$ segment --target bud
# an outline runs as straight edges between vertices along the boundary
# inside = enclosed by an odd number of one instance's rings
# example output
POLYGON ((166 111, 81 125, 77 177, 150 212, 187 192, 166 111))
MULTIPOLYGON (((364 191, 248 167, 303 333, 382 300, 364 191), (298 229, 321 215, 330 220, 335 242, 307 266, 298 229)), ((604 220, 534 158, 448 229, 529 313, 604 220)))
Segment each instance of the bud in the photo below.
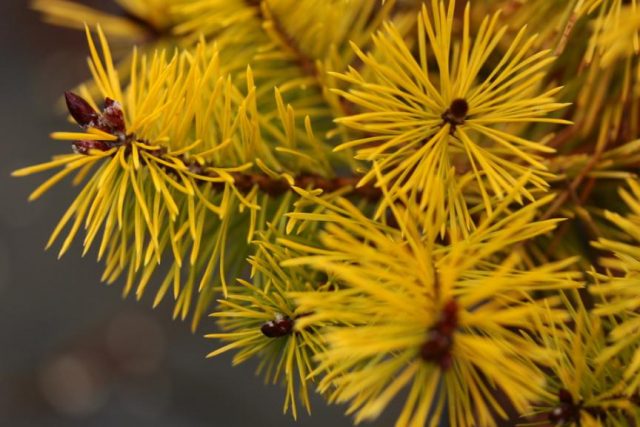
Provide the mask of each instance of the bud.
POLYGON ((287 316, 277 315, 275 320, 270 321, 262 325, 261 332, 267 337, 271 338, 275 338, 282 337, 288 335, 293 331, 294 321, 287 316))
POLYGON ((81 127, 86 127, 92 125, 97 120, 99 116, 98 114, 85 99, 69 91, 64 92, 67 108, 70 114, 81 127))
POLYGON ((447 301, 443 307, 438 320, 431 328, 428 333, 427 339, 420 349, 420 355, 423 360, 438 364, 444 370, 448 370, 452 364, 452 351, 454 343, 454 332, 458 325, 458 306, 454 299, 447 301))
POLYGON ((560 389, 558 393, 559 402, 573 405, 574 402, 571 394, 568 390, 564 389, 560 389))
POLYGON ((105 98, 105 107, 103 111, 102 116, 100 121, 102 126, 106 128, 105 130, 112 131, 110 132, 125 133, 125 126, 124 115, 122 109, 121 104, 109 98, 105 98))
POLYGON ((460 98, 453 100, 448 109, 442 114, 441 118, 443 119, 444 123, 448 123, 450 127, 451 134, 455 134, 456 126, 464 124, 466 118, 468 113, 469 107, 468 103, 465 99, 460 98))
POLYGON ((110 144, 105 141, 92 141, 83 140, 79 141, 72 142, 72 148, 75 153, 80 154, 87 155, 91 149, 95 150, 106 151, 111 148, 110 144))
POLYGON ((442 333, 449 334, 453 333, 458 324, 458 307, 456 302, 452 299, 447 302, 443 307, 438 324, 438 328, 442 333))
POLYGON ((442 369, 449 369, 451 366, 451 352, 453 345, 453 336, 445 334, 435 329, 430 332, 428 340, 423 344, 420 350, 420 354, 423 360, 439 364, 442 369))
POLYGON ((548 414, 548 420, 555 425, 561 424, 575 423, 576 425, 580 425, 581 415, 580 413, 581 409, 581 405, 575 403, 571 394, 567 389, 560 389, 558 393, 558 399, 560 404, 551 410, 548 414))
POLYGON ((450 113, 453 118, 459 121, 464 121, 467 115, 469 108, 469 106, 466 100, 460 98, 452 101, 452 102, 449 108, 450 113))

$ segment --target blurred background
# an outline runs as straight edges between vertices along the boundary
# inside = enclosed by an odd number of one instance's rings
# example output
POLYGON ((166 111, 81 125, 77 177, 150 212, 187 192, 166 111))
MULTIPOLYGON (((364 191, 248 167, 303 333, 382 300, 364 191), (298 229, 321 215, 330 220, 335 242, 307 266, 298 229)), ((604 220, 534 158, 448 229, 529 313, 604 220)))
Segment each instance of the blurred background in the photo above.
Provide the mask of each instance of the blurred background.
MULTIPOLYGON (((27 203, 27 195, 43 180, 41 175, 18 179, 10 178, 11 170, 44 161, 68 148, 48 138, 48 133, 65 126, 64 114, 57 107, 63 92, 88 77, 86 62, 87 49, 81 33, 45 25, 25 0, 1 0, 0 8, 0 141, 0 426, 156 426, 351 426, 351 420, 343 415, 343 407, 327 407, 321 400, 315 400, 313 417, 305 415, 297 422, 282 414, 283 391, 279 386, 265 385, 254 375, 255 363, 232 368, 229 354, 209 361, 203 357, 218 344, 201 336, 215 328, 211 320, 205 320, 197 335, 191 333, 187 324, 172 322, 168 303, 153 311, 149 301, 122 300, 119 284, 109 287, 99 283, 101 268, 91 256, 81 259, 78 245, 59 262, 55 250, 44 252, 44 243, 76 192, 71 186, 60 185, 35 203, 27 203)), ((389 426, 393 417, 380 420, 373 425, 389 426)), ((84 1, 104 8, 109 1, 84 1)))

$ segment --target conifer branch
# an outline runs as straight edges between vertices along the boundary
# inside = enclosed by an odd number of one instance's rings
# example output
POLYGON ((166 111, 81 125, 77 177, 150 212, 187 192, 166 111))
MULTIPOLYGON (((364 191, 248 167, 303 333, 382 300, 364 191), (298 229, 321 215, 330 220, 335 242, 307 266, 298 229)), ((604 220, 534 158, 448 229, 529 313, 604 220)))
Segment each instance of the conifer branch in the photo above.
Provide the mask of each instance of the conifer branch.
MULTIPOLYGON (((273 28, 286 47, 286 50, 292 54, 295 62, 303 74, 312 78, 318 85, 324 98, 328 97, 324 89, 326 85, 314 58, 307 55, 301 48, 298 43, 292 36, 288 34, 283 24, 273 12, 270 8, 267 1, 249 0, 249 3, 259 3, 260 17, 267 20, 271 23, 273 28)), ((342 116, 354 115, 355 111, 354 105, 350 102, 344 99, 339 99, 337 105, 342 116)))
POLYGON ((51 235, 48 246, 61 239, 61 256, 84 229, 84 253, 96 247, 108 284, 125 275, 124 293, 143 297, 160 273, 153 305, 172 298, 174 318, 193 314, 192 327, 211 310, 221 330, 206 336, 225 342, 209 356, 236 350, 234 364, 256 357, 267 380, 285 385, 284 409, 297 418, 299 406, 310 412, 310 392, 314 387, 331 402, 344 402, 357 421, 376 419, 396 396, 406 396, 396 426, 418 426, 448 421, 454 427, 494 427, 513 410, 566 427, 640 425, 640 180, 635 172, 640 162, 640 12, 637 0, 529 1, 403 0, 117 0, 124 12, 116 17, 67 0, 36 0, 35 6, 53 22, 75 28, 98 24, 99 46, 87 27, 92 82, 65 98, 79 132, 53 132, 53 139, 70 141, 74 152, 13 172, 17 176, 56 171, 29 195, 32 201, 70 175, 80 190, 51 235), (144 43, 121 62, 114 61, 106 36, 144 43), (174 55, 165 54, 167 40, 181 47, 174 55))
MULTIPOLYGON (((184 154, 170 157, 165 156, 168 152, 167 147, 151 145, 149 141, 137 138, 134 134, 126 134, 122 112, 114 101, 107 98, 106 103, 109 107, 103 113, 99 114, 81 97, 71 92, 66 92, 65 95, 69 111, 72 116, 81 127, 94 126, 101 131, 113 137, 114 141, 75 141, 72 145, 75 152, 86 155, 90 154, 91 150, 106 151, 116 148, 125 150, 125 158, 132 154, 131 145, 134 141, 141 144, 140 153, 145 153, 158 160, 161 168, 170 174, 176 175, 175 160, 181 161, 183 167, 191 173, 195 182, 211 183, 214 188, 224 189, 226 182, 213 182, 204 179, 219 177, 218 173, 208 172, 216 166, 201 162, 184 154), (114 121, 112 117, 114 113, 118 115, 114 121), (111 116, 107 115, 107 111, 111 111, 111 116)), ((348 188, 351 189, 342 195, 360 197, 372 201, 378 200, 382 192, 371 183, 359 186, 360 177, 356 176, 337 177, 331 178, 313 173, 307 173, 294 176, 293 183, 284 178, 276 178, 263 173, 251 172, 231 172, 233 183, 238 190, 243 193, 248 193, 255 187, 266 194, 276 197, 290 190, 295 186, 307 189, 322 189, 326 194, 348 188)))
POLYGON ((259 3, 262 17, 270 24, 282 43, 284 44, 286 50, 291 53, 295 61, 303 73, 311 77, 317 81, 320 86, 322 86, 321 76, 317 67, 314 59, 307 55, 300 47, 297 42, 287 31, 283 24, 270 7, 268 1, 255 2, 257 1, 249 1, 249 3, 259 3))
MULTIPOLYGON (((274 197, 280 196, 286 192, 291 191, 294 186, 306 189, 322 189, 326 194, 349 188, 348 192, 343 192, 343 196, 353 196, 372 201, 379 200, 382 194, 380 189, 369 183, 359 186, 362 177, 356 176, 347 176, 331 178, 312 173, 306 173, 294 176, 292 183, 284 178, 275 178, 263 173, 253 172, 231 172, 234 186, 242 193, 248 193, 256 186, 264 193, 274 197)), ((193 178, 196 181, 209 182, 197 177, 215 177, 219 175, 208 172, 209 165, 200 163, 185 156, 179 157, 187 170, 194 174, 193 178)), ((159 159, 167 161, 161 149, 147 152, 159 159)), ((213 187, 224 188, 224 182, 213 182, 213 187)), ((171 173, 174 169, 166 168, 167 172, 171 173)))

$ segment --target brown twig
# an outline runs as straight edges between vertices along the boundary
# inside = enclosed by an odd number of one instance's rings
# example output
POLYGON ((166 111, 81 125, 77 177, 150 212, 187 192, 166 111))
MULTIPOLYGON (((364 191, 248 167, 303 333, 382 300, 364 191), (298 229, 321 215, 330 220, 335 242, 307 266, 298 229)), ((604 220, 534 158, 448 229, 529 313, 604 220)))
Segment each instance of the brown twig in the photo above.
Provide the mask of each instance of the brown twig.
POLYGON ((568 42, 575 25, 579 17, 575 12, 572 12, 567 21, 564 28, 557 45, 554 51, 554 55, 557 56, 561 55, 564 51, 568 42))
MULTIPOLYGON (((230 174, 234 180, 233 184, 241 193, 247 193, 257 186, 259 190, 269 195, 276 197, 292 190, 293 186, 308 189, 320 189, 327 194, 346 188, 350 190, 343 195, 358 197, 372 201, 380 200, 382 194, 381 190, 370 183, 358 187, 361 177, 355 176, 334 177, 330 178, 311 173, 302 173, 294 178, 293 184, 283 178, 275 178, 262 173, 252 172, 234 172, 230 174)), ((210 182, 203 179, 199 180, 197 176, 208 177, 215 177, 219 175, 209 172, 209 166, 200 164, 194 160, 182 156, 180 159, 191 173, 195 175, 194 180, 202 182, 210 182)), ((165 152, 147 151, 165 163, 173 163, 170 159, 165 158, 165 152)), ((213 186, 225 187, 226 182, 213 182, 213 186)), ((166 167, 168 173, 176 173, 176 170, 166 167)))
POLYGON ((261 2, 254 0, 248 0, 248 3, 259 7, 262 15, 266 21, 271 23, 273 29, 280 39, 284 46, 292 55, 296 63, 305 74, 313 78, 321 85, 320 73, 314 59, 305 53, 294 38, 287 32, 283 24, 273 12, 266 1, 261 2))
POLYGON ((546 145, 552 148, 557 149, 565 144, 569 140, 574 136, 580 127, 579 124, 574 124, 574 125, 566 127, 561 131, 555 134, 553 138, 546 145))
MULTIPOLYGON (((309 55, 302 49, 298 43, 287 31, 283 24, 273 12, 266 1, 256 0, 244 0, 248 5, 256 8, 259 12, 259 17, 263 20, 270 23, 273 29, 278 36, 284 47, 292 56, 293 60, 304 74, 312 78, 321 89, 325 84, 323 79, 322 73, 318 67, 315 59, 309 55)), ((356 114, 356 110, 353 104, 344 98, 340 98, 337 105, 342 116, 350 116, 356 114)), ((326 97, 326 92, 321 90, 323 97, 326 97)))
POLYGON ((600 160, 603 150, 598 150, 591 158, 587 164, 573 180, 554 202, 541 218, 543 220, 551 218, 562 206, 573 193, 576 193, 579 187, 588 174, 590 173, 600 160))

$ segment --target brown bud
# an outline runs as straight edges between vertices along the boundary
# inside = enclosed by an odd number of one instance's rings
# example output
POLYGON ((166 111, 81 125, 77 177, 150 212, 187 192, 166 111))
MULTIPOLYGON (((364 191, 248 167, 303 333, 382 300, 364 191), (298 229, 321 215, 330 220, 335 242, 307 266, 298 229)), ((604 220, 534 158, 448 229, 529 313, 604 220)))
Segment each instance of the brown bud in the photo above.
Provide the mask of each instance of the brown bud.
POLYGON ((98 114, 85 99, 67 90, 64 94, 67 107, 70 114, 81 127, 86 127, 92 125, 98 118, 98 114))
POLYGON ((466 100, 460 98, 452 101, 452 102, 449 108, 449 111, 452 117, 458 121, 462 121, 466 118, 469 108, 469 106, 466 100))
POLYGON ((438 328, 442 333, 449 334, 453 333, 458 324, 458 306, 454 299, 450 300, 443 306, 440 319, 438 323, 438 328))
POLYGON ((428 339, 422 346, 420 350, 420 353, 423 360, 437 363, 444 369, 449 369, 451 362, 451 351, 453 344, 453 337, 436 330, 432 330, 428 339))
POLYGON ((106 97, 105 102, 105 107, 102 114, 101 120, 101 124, 109 130, 113 132, 125 133, 125 123, 124 116, 121 105, 116 101, 106 97))
POLYGON ((581 405, 575 403, 571 394, 567 389, 560 389, 558 393, 558 399, 560 404, 551 410, 548 414, 548 418, 550 422, 557 425, 561 424, 576 423, 578 426, 581 418, 580 410, 581 412, 581 405))
POLYGON ((558 396, 559 400, 561 403, 565 403, 573 405, 574 402, 571 394, 568 390, 564 389, 560 389, 558 392, 558 396))
POLYGON ((438 321, 432 326, 428 333, 427 339, 420 349, 420 356, 426 361, 438 364, 442 369, 446 370, 450 368, 452 363, 452 352, 454 341, 454 332, 458 325, 458 304, 452 299, 445 303, 440 314, 438 321))
POLYGON ((271 338, 275 338, 282 337, 288 335, 293 331, 294 321, 287 316, 278 315, 275 320, 270 321, 266 323, 261 326, 261 332, 267 337, 271 338))
POLYGON ((82 140, 80 141, 76 141, 72 143, 72 148, 75 153, 87 155, 91 149, 103 151, 106 151, 111 148, 110 144, 105 141, 90 141, 82 140))

